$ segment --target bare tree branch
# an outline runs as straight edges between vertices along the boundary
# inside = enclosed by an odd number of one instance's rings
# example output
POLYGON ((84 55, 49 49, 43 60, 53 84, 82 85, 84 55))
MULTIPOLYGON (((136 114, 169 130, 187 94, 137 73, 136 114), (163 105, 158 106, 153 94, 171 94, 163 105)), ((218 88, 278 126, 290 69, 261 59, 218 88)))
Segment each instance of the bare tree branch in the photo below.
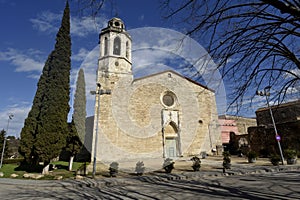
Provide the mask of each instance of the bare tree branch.
POLYGON ((169 12, 166 16, 184 23, 187 35, 191 36, 200 41, 214 60, 222 73, 225 80, 234 82, 231 95, 232 101, 229 105, 235 105, 242 106, 243 101, 253 94, 253 89, 269 85, 273 85, 279 91, 276 95, 278 99, 286 98, 291 86, 295 89, 300 80, 300 49, 299 45, 300 41, 300 4, 298 0, 231 0, 233 1, 222 0, 210 1, 206 0, 182 1, 179 5, 177 0, 168 0, 164 1, 165 12, 169 12))
POLYGON ((293 3, 290 1, 270 0, 261 0, 265 3, 274 7, 279 10, 284 14, 284 13, 292 15, 295 17, 300 18, 300 15, 299 2, 293 1, 295 3, 293 3))

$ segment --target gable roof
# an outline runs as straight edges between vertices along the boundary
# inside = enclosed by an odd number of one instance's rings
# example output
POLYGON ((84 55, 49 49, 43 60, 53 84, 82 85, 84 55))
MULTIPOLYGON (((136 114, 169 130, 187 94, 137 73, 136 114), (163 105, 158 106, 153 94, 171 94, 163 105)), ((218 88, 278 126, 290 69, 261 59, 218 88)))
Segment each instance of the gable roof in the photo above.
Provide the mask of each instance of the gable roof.
MULTIPOLYGON (((296 101, 291 101, 286 103, 282 103, 277 105, 270 105, 271 109, 276 109, 280 108, 289 107, 299 106, 300 104, 300 100, 294 100, 296 101)), ((261 107, 263 108, 259 108, 255 111, 257 112, 261 112, 267 110, 269 110, 269 107, 261 107)))
POLYGON ((134 82, 145 79, 156 76, 166 73, 172 73, 192 83, 199 86, 212 92, 214 92, 216 91, 212 89, 207 87, 208 86, 205 86, 191 79, 176 72, 172 70, 166 70, 164 71, 152 74, 142 77, 135 79, 132 81, 134 82))

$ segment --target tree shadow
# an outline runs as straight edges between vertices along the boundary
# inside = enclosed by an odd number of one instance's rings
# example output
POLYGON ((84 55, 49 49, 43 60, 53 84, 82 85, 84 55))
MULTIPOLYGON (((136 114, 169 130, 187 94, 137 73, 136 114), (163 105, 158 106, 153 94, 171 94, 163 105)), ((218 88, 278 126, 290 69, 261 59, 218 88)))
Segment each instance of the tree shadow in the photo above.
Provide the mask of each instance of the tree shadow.
POLYGON ((68 171, 69 170, 68 166, 59 164, 57 164, 56 163, 55 168, 60 169, 67 170, 68 171))
POLYGON ((30 173, 35 173, 33 172, 40 173, 43 171, 44 166, 40 165, 31 165, 23 163, 22 163, 13 170, 18 171, 24 171, 30 173))
POLYGON ((53 199, 154 199, 182 199, 201 198, 220 199, 225 197, 228 199, 256 199, 260 200, 273 199, 296 199, 300 196, 299 187, 299 173, 292 177, 288 176, 280 178, 280 184, 277 177, 258 175, 252 176, 230 177, 232 180, 229 185, 224 180, 229 177, 207 178, 200 178, 196 180, 169 180, 159 174, 152 176, 139 176, 126 183, 121 180, 113 184, 99 184, 106 181, 99 182, 88 178, 82 180, 52 181, 40 181, 31 187, 25 181, 22 187, 20 184, 15 187, 18 192, 11 194, 10 199, 32 199, 36 198, 53 199), (252 181, 254 180, 267 182, 263 189, 259 189, 260 187, 258 183, 252 181), (285 192, 281 194, 282 191, 278 190, 278 187, 284 188, 285 192), (293 185, 296 187, 289 187, 293 185))

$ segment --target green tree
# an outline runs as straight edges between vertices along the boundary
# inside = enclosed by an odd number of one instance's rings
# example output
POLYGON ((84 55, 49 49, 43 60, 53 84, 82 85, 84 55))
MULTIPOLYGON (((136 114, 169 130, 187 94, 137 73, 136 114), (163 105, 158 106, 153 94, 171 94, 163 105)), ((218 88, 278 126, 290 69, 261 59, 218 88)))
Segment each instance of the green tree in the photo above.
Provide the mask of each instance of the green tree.
POLYGON ((21 132, 21 138, 19 152, 23 156, 28 164, 35 165, 42 161, 46 165, 54 158, 58 156, 65 145, 66 139, 66 134, 68 131, 67 117, 69 112, 70 87, 71 49, 70 26, 70 13, 68 1, 67 1, 62 20, 61 26, 57 34, 55 48, 48 57, 39 80, 37 90, 34 98, 32 107, 25 121, 24 126, 21 132))
POLYGON ((75 156, 80 150, 82 146, 82 143, 78 135, 74 121, 73 119, 72 122, 68 124, 68 128, 69 128, 68 134, 66 142, 67 142, 67 146, 66 146, 65 150, 70 153, 69 167, 69 171, 71 171, 72 170, 73 162, 75 156))
MULTIPOLYGON (((0 133, 0 156, 1 156, 3 149, 4 141, 6 134, 6 132, 3 128, 0 133)), ((8 148, 8 144, 6 140, 5 150, 4 148, 4 154, 3 158, 7 158, 9 155, 8 148)))
POLYGON ((76 91, 74 97, 74 104, 73 106, 74 110, 73 114, 73 118, 76 128, 78 135, 82 143, 84 143, 85 134, 85 130, 86 110, 86 99, 85 80, 84 73, 83 69, 80 69, 78 73, 76 85, 76 91))
POLYGON ((78 73, 76 85, 76 91, 74 97, 74 104, 73 106, 74 110, 71 123, 69 123, 69 130, 67 138, 67 145, 65 150, 69 152, 70 152, 69 170, 71 171, 72 169, 73 161, 76 154, 78 154, 81 149, 84 142, 85 134, 85 129, 86 109, 86 105, 85 84, 84 73, 83 69, 80 69, 78 73))

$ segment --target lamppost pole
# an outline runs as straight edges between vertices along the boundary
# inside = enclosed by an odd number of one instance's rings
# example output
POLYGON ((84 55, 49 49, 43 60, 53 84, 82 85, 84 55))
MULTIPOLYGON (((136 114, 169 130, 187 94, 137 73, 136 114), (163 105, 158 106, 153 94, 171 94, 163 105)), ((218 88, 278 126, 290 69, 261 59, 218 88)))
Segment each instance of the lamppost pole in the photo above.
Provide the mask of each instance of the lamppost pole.
POLYGON ((100 95, 105 94, 111 94, 111 90, 101 90, 101 84, 99 83, 97 83, 97 87, 96 91, 90 91, 90 94, 95 95, 96 95, 97 104, 96 121, 96 125, 95 138, 94 147, 93 164, 93 170, 92 175, 94 179, 96 175, 96 166, 97 158, 96 160, 97 154, 97 150, 98 138, 99 122, 100 116, 99 118, 100 112, 100 95))
MULTIPOLYGON (((4 134, 4 136, 3 140, 4 138, 2 152, 1 157, 0 168, 2 168, 3 160, 5 150, 6 142, 6 138, 4 134)), ((9 114, 8 123, 7 124, 6 135, 8 132, 9 125, 10 119, 11 121, 14 115, 13 114, 9 114)))
POLYGON ((280 154, 282 163, 283 166, 284 164, 284 159, 281 146, 279 139, 276 137, 279 136, 278 133, 276 126, 276 125, 273 114, 271 107, 269 104, 269 98, 268 98, 270 95, 270 91, 271 87, 269 86, 268 86, 264 88, 264 92, 257 92, 257 94, 261 96, 265 96, 266 98, 267 104, 270 114, 275 133, 275 137, 277 142, 280 154))

